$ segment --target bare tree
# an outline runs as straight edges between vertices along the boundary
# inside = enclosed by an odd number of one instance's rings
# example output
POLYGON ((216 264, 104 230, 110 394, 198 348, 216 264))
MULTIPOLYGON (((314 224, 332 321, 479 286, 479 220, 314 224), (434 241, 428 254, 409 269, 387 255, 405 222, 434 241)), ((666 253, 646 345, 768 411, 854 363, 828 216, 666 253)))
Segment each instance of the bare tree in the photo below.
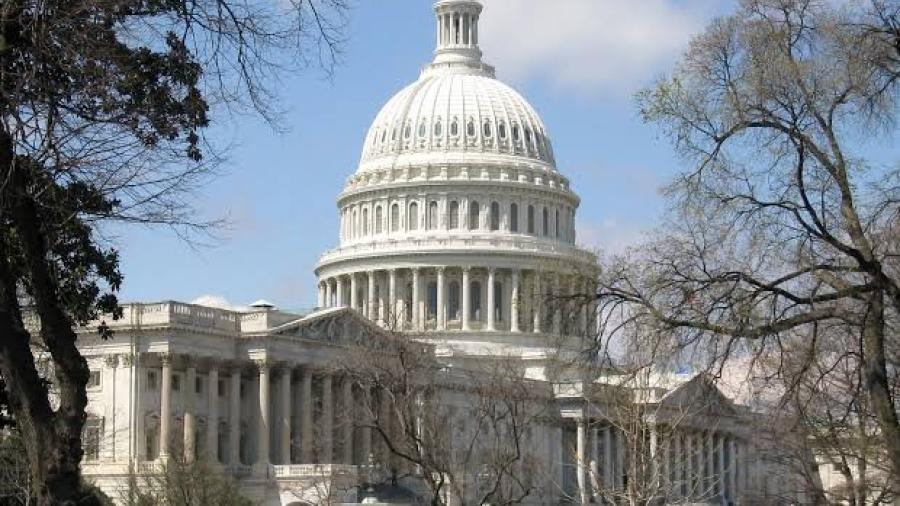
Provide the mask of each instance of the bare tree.
POLYGON ((361 490, 382 484, 407 486, 427 503, 435 505, 470 504, 508 505, 534 499, 541 493, 539 480, 547 477, 538 456, 531 451, 539 440, 542 428, 556 421, 549 408, 549 395, 521 377, 522 372, 506 361, 500 360, 475 370, 459 370, 442 363, 435 357, 433 347, 415 341, 415 336, 379 331, 361 341, 362 346, 345 354, 345 358, 333 365, 337 374, 351 379, 362 394, 355 407, 360 413, 356 420, 356 430, 365 432, 371 443, 370 465, 365 467, 361 490))
POLYGON ((155 506, 159 505, 172 506, 251 506, 253 502, 241 495, 234 480, 220 471, 216 465, 204 459, 196 460, 185 459, 182 453, 175 452, 173 458, 159 463, 148 463, 133 470, 120 493, 119 503, 129 506, 155 506))
MULTIPOLYGON (((766 432, 769 438, 776 440, 795 457, 815 455, 815 462, 801 458, 792 458, 793 472, 803 478, 803 487, 807 495, 823 502, 855 505, 874 504, 892 504, 896 497, 890 482, 891 470, 864 384, 861 363, 862 349, 846 348, 845 343, 854 339, 843 334, 856 331, 855 327, 819 325, 812 329, 816 334, 786 347, 777 364, 772 360, 761 360, 755 377, 765 379, 756 388, 760 397, 769 399, 767 411, 773 415, 773 422, 766 432), (802 437, 790 437, 787 433, 797 434, 802 437)), ((895 398, 900 387, 900 371, 891 368, 890 387, 895 398)), ((897 349, 896 333, 889 335, 890 349, 897 349)))
POLYGON ((196 219, 188 197, 209 175, 218 160, 202 136, 218 106, 256 111, 268 119, 276 118, 270 99, 272 72, 291 63, 290 48, 297 62, 332 59, 340 31, 344 0, 313 0, 261 3, 224 0, 70 0, 48 1, 13 0, 0 3, 0 200, 0 336, 0 366, 10 411, 24 440, 34 492, 39 504, 68 504, 91 499, 80 481, 81 433, 85 417, 87 364, 76 348, 74 327, 106 312, 118 313, 115 293, 121 283, 117 252, 98 237, 100 222, 113 220, 171 226, 183 232, 203 230, 212 223, 196 219), (53 365, 50 376, 39 374, 31 350, 38 340, 45 346, 53 365), (38 325, 26 327, 26 311, 35 315, 38 325), (58 402, 52 404, 47 383, 52 383, 58 402))
POLYGON ((815 325, 846 324, 856 331, 843 333, 842 348, 858 350, 861 380, 890 468, 894 489, 900 489, 900 425, 888 371, 897 369, 896 353, 887 346, 900 308, 897 228, 900 197, 900 172, 894 163, 865 158, 873 139, 894 134, 900 71, 900 6, 891 0, 838 5, 812 0, 742 0, 738 13, 716 21, 694 39, 673 76, 638 95, 644 120, 661 125, 690 165, 666 190, 672 203, 671 214, 652 242, 604 266, 599 297, 603 311, 620 312, 620 321, 643 320, 650 326, 670 332, 682 351, 719 366, 729 357, 778 356, 790 342, 808 340, 815 325))

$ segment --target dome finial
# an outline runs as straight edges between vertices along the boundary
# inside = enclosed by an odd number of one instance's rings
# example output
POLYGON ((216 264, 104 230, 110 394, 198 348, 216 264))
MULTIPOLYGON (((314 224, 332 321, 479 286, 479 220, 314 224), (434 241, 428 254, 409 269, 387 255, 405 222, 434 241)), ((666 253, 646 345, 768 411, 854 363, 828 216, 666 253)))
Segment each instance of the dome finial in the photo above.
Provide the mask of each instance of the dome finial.
POLYGON ((437 23, 437 45, 433 64, 460 64, 466 66, 481 66, 481 52, 478 45, 478 21, 483 6, 478 2, 473 0, 443 0, 434 4, 437 23))

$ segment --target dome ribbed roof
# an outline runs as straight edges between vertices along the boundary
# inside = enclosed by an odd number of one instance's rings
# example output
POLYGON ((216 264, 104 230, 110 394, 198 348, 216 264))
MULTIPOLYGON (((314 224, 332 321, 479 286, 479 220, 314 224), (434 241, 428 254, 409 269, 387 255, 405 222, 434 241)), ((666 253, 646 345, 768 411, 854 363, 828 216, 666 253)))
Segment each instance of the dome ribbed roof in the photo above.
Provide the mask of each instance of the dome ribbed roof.
POLYGON ((387 164, 393 165, 435 163, 463 154, 462 160, 477 154, 479 160, 487 161, 496 156, 504 158, 511 156, 533 163, 538 162, 555 171, 552 148, 546 128, 535 110, 518 92, 495 78, 493 68, 481 62, 481 52, 477 45, 477 18, 481 8, 477 3, 462 1, 436 3, 439 24, 438 43, 434 62, 425 69, 419 79, 392 97, 380 111, 368 131, 362 153, 359 172, 380 168, 387 164))

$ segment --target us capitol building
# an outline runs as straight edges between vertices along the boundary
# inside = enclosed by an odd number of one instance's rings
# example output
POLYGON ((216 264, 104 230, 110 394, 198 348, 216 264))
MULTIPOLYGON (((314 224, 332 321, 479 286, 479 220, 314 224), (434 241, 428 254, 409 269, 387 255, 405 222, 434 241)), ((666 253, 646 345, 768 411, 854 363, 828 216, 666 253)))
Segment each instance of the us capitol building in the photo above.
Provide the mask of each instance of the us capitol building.
MULTIPOLYGON (((481 4, 467 0, 446 0, 435 3, 437 48, 417 80, 394 95, 379 112, 364 139, 359 166, 336 199, 340 219, 339 246, 323 254, 317 266, 318 308, 308 315, 290 314, 262 301, 241 312, 170 301, 126 304, 123 319, 110 322, 115 338, 102 342, 92 328, 83 329, 79 342, 91 368, 83 473, 115 500, 131 474, 175 457, 208 459, 235 478, 244 494, 263 505, 417 503, 415 469, 389 487, 362 487, 363 480, 391 459, 380 440, 354 410, 362 393, 359 384, 323 364, 342 359, 360 332, 400 332, 419 342, 449 368, 473 371, 498 359, 513 360, 520 375, 554 402, 555 420, 531 429, 523 451, 539 462, 541 476, 525 503, 544 504, 604 502, 602 490, 624 489, 628 482, 628 437, 601 404, 587 399, 601 386, 613 384, 614 371, 591 377, 571 361, 594 326, 593 306, 586 302, 567 314, 549 300, 573 300, 592 292, 595 255, 577 246, 574 219, 580 200, 556 165, 548 130, 532 106, 516 91, 497 79, 478 47, 481 4)), ((673 503, 760 504, 754 497, 791 491, 792 477, 765 464, 748 422, 748 410, 724 397, 704 376, 672 376, 665 386, 653 385, 645 402, 658 405, 714 395, 718 401, 713 416, 681 424, 666 444, 667 480, 677 484, 659 500, 673 503)), ((470 497, 453 497, 449 504, 472 504, 470 497)), ((447 420, 449 438, 453 426, 466 420, 447 420)))

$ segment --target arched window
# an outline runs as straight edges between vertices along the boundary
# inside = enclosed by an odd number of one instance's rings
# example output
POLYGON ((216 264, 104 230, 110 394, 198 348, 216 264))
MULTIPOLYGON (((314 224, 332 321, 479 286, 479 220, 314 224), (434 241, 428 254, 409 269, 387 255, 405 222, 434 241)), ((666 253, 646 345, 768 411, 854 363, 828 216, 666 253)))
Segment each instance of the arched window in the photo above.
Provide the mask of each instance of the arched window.
POLYGON ((542 232, 544 236, 549 236, 549 216, 548 211, 546 207, 544 207, 542 213, 542 232))
POLYGON ((437 229, 439 224, 438 205, 437 201, 431 201, 429 204, 427 218, 427 223, 426 225, 429 230, 437 229))
POLYGON ((506 126, 505 124, 502 120, 498 125, 498 133, 499 137, 502 141, 506 139, 506 126))
POLYGON ((510 232, 518 232, 518 206, 515 202, 510 205, 510 232))
POLYGON ((469 205, 469 221, 468 226, 469 230, 475 230, 479 229, 480 225, 480 209, 479 205, 477 201, 472 201, 469 205))
POLYGON ((494 307, 493 309, 495 317, 495 321, 503 321, 503 313, 502 308, 504 307, 502 298, 503 296, 503 284, 499 281, 495 281, 493 289, 494 289, 494 307))
POLYGON ((450 128, 450 135, 454 137, 458 136, 459 134, 459 129, 458 122, 457 118, 454 118, 451 123, 450 128))
POLYGON ((555 219, 554 223, 555 237, 558 238, 560 237, 560 218, 559 211, 557 208, 555 211, 555 219))
POLYGON ((432 320, 436 319, 437 313, 437 286, 436 282, 429 282, 427 285, 427 294, 426 315, 427 319, 432 320))
POLYGON ((425 137, 427 129, 426 122, 427 124, 427 119, 422 119, 419 125, 418 131, 418 135, 421 139, 421 137, 425 137))
POLYGON ((533 147, 532 132, 530 128, 526 127, 524 133, 524 142, 525 148, 530 150, 533 147))
POLYGON ((449 205, 448 213, 448 217, 449 229, 459 229, 459 205, 457 201, 451 201, 449 205))
POLYGON ((492 137, 492 132, 491 123, 487 120, 486 120, 483 125, 483 137, 488 138, 492 137))
POLYGON ((364 208, 362 212, 362 234, 363 236, 368 235, 368 209, 364 208))
POLYGON ((482 303, 481 284, 477 281, 472 281, 470 284, 470 319, 474 321, 481 321, 481 316, 482 312, 481 310, 482 303))
POLYGON ((384 143, 386 139, 387 129, 386 129, 382 131, 381 140, 382 143, 384 143))
POLYGON ((461 319, 460 306, 460 284, 456 281, 450 281, 448 288, 448 318, 455 321, 461 319))
POLYGON ((529 205, 527 209, 527 233, 531 234, 535 234, 535 211, 533 206, 529 205))
POLYGON ((418 210, 418 205, 415 201, 409 204, 408 219, 408 230, 413 231, 418 230, 419 219, 418 210))
POLYGON ((475 131, 475 127, 474 120, 470 118, 468 121, 466 129, 466 135, 469 137, 474 137, 476 132, 475 131))
POLYGON ((396 126, 395 126, 392 131, 391 141, 396 141, 398 136, 398 130, 396 126))
POLYGON ((493 232, 499 230, 500 226, 500 207, 498 202, 492 202, 490 209, 490 228, 493 232))
POLYGON ((434 136, 439 137, 442 135, 442 123, 439 117, 435 122, 434 125, 434 136))
POLYGON ((390 230, 393 232, 397 232, 400 227, 400 217, 399 204, 395 203, 391 205, 390 226, 390 230))
POLYGON ((408 139, 410 137, 411 133, 411 123, 407 122, 404 128, 404 139, 408 139))
POLYGON ((357 236, 358 226, 358 215, 356 210, 354 208, 352 215, 351 230, 350 235, 351 233, 351 238, 355 238, 357 236))
POLYGON ((375 210, 375 234, 379 234, 383 232, 383 214, 381 206, 377 206, 375 210))
POLYGON ((512 128, 513 140, 518 143, 520 139, 520 132, 518 124, 514 124, 512 128))

